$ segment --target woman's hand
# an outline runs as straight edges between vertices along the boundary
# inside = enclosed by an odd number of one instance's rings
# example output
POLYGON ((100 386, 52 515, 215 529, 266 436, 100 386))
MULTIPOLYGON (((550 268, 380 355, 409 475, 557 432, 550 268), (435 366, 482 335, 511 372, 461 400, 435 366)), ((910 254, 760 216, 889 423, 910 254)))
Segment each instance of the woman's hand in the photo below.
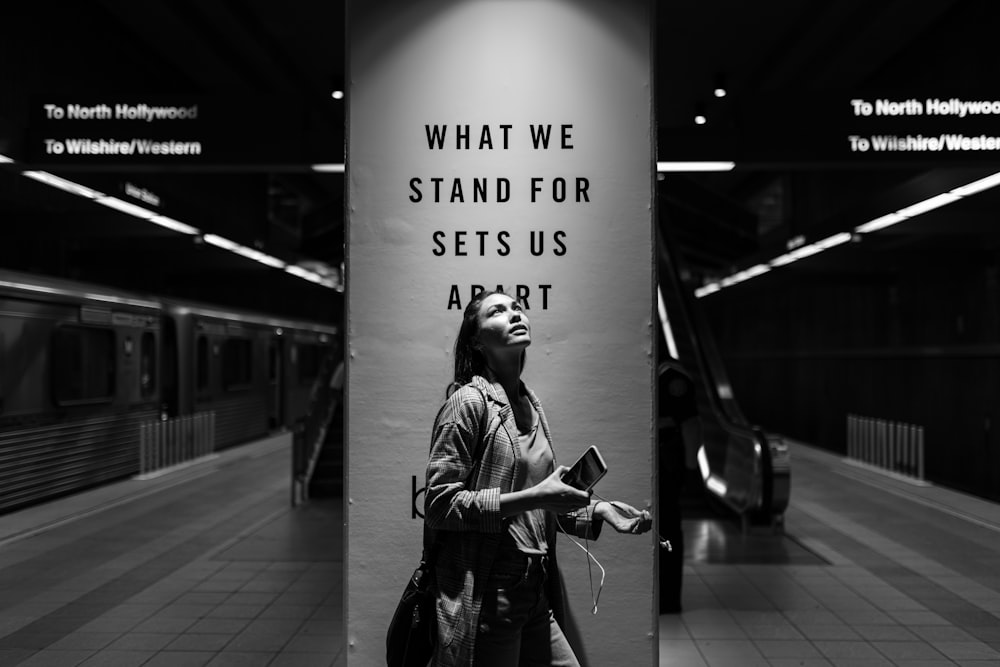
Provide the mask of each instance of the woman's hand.
POLYGON ((531 492, 535 499, 537 507, 559 514, 563 514, 588 505, 590 501, 590 494, 569 485, 562 481, 562 476, 569 468, 561 464, 543 481, 531 488, 531 492))
POLYGON ((619 533, 641 534, 650 530, 652 526, 652 515, 647 511, 637 509, 625 503, 617 501, 601 501, 595 506, 594 513, 606 521, 619 533))

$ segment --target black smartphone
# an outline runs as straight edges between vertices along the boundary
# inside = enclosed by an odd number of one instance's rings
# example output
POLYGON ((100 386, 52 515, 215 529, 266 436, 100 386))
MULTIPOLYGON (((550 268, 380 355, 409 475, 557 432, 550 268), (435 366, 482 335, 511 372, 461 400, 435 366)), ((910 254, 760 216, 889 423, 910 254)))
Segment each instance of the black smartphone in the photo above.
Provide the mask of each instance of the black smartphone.
POLYGON ((596 446, 590 446, 570 468, 562 475, 562 481, 571 486, 584 491, 588 491, 607 473, 607 466, 596 446))

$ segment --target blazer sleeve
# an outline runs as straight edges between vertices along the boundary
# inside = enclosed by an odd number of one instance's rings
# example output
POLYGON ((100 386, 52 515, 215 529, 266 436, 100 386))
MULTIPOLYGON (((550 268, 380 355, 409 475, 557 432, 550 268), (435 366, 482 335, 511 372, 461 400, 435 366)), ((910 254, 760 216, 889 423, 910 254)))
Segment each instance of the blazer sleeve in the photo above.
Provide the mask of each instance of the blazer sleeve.
POLYGON ((474 387, 466 385, 451 395, 440 411, 433 427, 431 448, 426 472, 425 521, 429 529, 499 533, 503 525, 500 509, 500 488, 471 489, 477 458, 484 456, 481 440, 486 437, 480 430, 488 427, 483 424, 487 407, 483 393, 474 387))

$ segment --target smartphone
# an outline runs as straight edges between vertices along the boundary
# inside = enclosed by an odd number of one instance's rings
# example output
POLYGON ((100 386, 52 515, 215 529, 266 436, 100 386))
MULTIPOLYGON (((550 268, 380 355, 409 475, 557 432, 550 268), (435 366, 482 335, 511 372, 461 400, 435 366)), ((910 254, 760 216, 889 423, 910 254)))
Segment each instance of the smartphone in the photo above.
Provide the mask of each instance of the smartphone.
POLYGON ((607 473, 607 466, 596 446, 590 446, 573 465, 570 469, 563 474, 562 481, 571 486, 584 491, 588 491, 607 473))

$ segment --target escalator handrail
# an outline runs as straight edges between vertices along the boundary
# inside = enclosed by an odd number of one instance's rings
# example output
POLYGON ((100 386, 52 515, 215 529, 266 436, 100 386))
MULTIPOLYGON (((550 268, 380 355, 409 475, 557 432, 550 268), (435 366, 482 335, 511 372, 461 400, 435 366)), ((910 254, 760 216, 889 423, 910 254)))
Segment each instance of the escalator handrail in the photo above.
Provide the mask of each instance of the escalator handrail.
POLYGON ((666 276, 677 297, 696 358, 707 398, 717 425, 728 435, 741 441, 748 441, 753 460, 751 478, 745 503, 736 502, 733 498, 721 498, 736 512, 769 512, 773 486, 773 468, 770 464, 769 445, 766 435, 759 429, 750 425, 735 401, 730 398, 727 404, 719 395, 720 381, 729 386, 721 359, 713 346, 709 344, 712 339, 691 291, 684 288, 678 269, 678 265, 665 236, 666 232, 661 229, 656 239, 661 276, 666 276))

